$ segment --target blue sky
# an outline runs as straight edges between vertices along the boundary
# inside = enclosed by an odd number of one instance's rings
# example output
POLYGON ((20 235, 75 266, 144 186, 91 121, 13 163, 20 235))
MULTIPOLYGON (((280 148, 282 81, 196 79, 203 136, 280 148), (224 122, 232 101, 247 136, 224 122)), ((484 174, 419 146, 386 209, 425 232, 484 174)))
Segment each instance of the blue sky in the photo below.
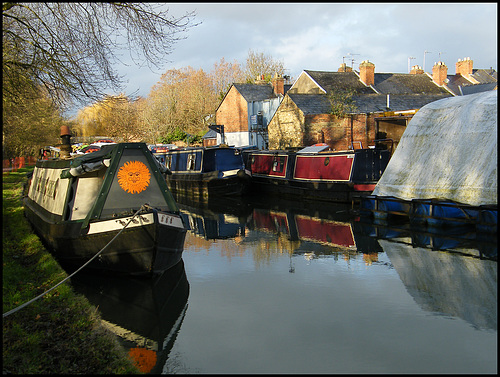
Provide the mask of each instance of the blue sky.
POLYGON ((283 61, 287 73, 295 79, 304 70, 336 71, 343 61, 358 71, 360 62, 367 59, 374 63, 376 72, 408 73, 408 64, 424 66, 426 72, 431 72, 434 62, 441 60, 447 65, 449 74, 455 74, 455 62, 469 56, 474 62, 474 68, 497 68, 497 3, 170 3, 164 5, 173 16, 179 17, 194 10, 196 14, 194 21, 201 23, 183 36, 187 38, 178 41, 164 66, 158 69, 119 66, 117 71, 127 79, 126 93, 147 96, 151 88, 167 70, 189 66, 209 72, 222 57, 231 62, 235 60, 244 65, 249 50, 261 52, 283 61))

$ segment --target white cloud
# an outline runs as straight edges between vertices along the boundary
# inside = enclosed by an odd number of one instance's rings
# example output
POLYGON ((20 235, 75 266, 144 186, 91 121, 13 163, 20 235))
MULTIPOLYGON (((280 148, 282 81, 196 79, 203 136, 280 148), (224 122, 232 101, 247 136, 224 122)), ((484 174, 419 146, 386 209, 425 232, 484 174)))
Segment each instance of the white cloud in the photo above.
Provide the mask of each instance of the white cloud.
MULTIPOLYGON (((442 52, 442 60, 449 66, 449 72, 454 73, 454 65, 459 58, 472 57, 475 68, 497 68, 497 4, 493 3, 344 3, 174 3, 165 5, 173 16, 179 17, 190 11, 198 13, 194 22, 202 22, 186 34, 187 38, 176 43, 172 53, 160 72, 153 73, 147 68, 139 69, 133 67, 118 69, 130 80, 126 92, 139 89, 141 95, 147 95, 150 89, 168 69, 190 66, 210 71, 215 63, 224 57, 226 61, 237 61, 244 64, 249 49, 271 55, 273 58, 282 60, 292 76, 298 76, 303 69, 322 70, 337 70, 347 53, 354 53, 354 69, 358 68, 360 62, 367 59, 374 63, 378 72, 392 72, 407 73, 409 56, 415 57, 411 65, 423 64, 424 51, 432 51, 426 57, 426 71, 430 71, 433 63, 439 59, 438 53, 442 52)), ((344 59, 347 64, 351 64, 350 59, 344 59)))

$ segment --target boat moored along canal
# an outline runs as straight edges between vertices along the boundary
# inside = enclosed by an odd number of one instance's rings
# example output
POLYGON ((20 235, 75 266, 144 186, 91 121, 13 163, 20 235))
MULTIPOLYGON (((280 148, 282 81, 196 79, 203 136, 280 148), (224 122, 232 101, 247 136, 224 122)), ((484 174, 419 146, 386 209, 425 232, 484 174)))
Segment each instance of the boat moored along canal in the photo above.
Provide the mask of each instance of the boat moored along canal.
POLYGON ((159 164, 144 143, 121 143, 103 147, 100 151, 76 157, 64 156, 57 159, 37 161, 24 199, 25 215, 46 246, 63 265, 79 267, 89 262, 87 268, 98 271, 138 275, 150 275, 162 272, 174 266, 181 260, 186 231, 176 203, 167 186, 159 164))
POLYGON ((491 90, 486 92, 442 99, 428 104, 421 108, 409 123, 387 168, 374 189, 372 195, 362 198, 360 205, 360 215, 378 220, 388 221, 405 219, 413 225, 431 228, 469 227, 483 233, 497 233, 498 228, 497 155, 497 130, 498 126, 497 105, 497 90, 491 90))
POLYGON ((389 161, 391 154, 390 150, 374 148, 340 151, 332 151, 327 144, 317 144, 294 152, 273 150, 259 151, 248 150, 247 166, 252 175, 252 191, 279 195, 284 197, 327 201, 341 203, 350 203, 362 196, 371 194, 389 161))
POLYGON ((170 172, 165 176, 169 188, 174 194, 188 197, 192 199, 206 199, 211 197, 230 196, 241 196, 246 190, 249 183, 250 177, 245 168, 240 150, 234 147, 224 146, 216 146, 212 147, 192 147, 180 148, 154 154, 158 159, 163 160, 170 172))

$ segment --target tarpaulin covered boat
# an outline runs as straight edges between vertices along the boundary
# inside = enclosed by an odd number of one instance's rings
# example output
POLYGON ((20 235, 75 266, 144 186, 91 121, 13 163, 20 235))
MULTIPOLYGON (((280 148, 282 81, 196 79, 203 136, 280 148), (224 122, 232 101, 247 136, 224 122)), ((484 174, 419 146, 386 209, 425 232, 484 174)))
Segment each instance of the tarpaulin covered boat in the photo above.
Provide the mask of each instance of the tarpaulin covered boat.
POLYGON ((475 224, 478 230, 497 231, 497 163, 497 90, 486 92, 444 99, 430 103, 419 110, 409 123, 385 171, 370 197, 364 198, 361 204, 361 212, 367 212, 379 217, 386 217, 399 214, 406 216, 414 223, 424 223, 431 226, 475 224))

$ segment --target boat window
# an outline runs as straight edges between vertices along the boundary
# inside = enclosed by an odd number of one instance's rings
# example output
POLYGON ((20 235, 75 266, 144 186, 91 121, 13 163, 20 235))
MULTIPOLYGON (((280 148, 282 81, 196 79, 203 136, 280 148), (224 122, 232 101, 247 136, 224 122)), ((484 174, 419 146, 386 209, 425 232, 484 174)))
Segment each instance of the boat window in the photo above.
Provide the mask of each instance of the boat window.
POLYGON ((285 163, 285 157, 275 157, 273 161, 272 170, 274 172, 283 172, 284 167, 285 163))
POLYGON ((165 155, 165 159, 164 163, 167 168, 169 169, 171 168, 172 156, 170 155, 165 155))
POLYGON ((77 178, 72 182, 68 197, 68 201, 66 215, 66 219, 71 220, 77 220, 85 218, 92 207, 94 205, 95 199, 98 195, 102 185, 106 169, 101 169, 101 170, 89 173, 82 177, 77 178))
POLYGON ((187 166, 187 170, 195 170, 195 163, 196 155, 194 154, 189 154, 188 157, 187 166))

